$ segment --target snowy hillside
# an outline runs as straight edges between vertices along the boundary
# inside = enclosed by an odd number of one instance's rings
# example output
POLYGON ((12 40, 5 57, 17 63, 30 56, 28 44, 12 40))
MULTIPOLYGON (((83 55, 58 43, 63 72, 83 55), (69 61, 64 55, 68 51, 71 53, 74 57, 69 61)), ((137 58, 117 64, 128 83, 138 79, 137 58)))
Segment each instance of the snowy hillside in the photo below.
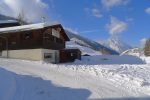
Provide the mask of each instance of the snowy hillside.
POLYGON ((103 54, 109 54, 116 55, 117 54, 118 56, 118 52, 117 52, 102 45, 96 42, 83 37, 77 34, 75 34, 67 30, 66 31, 66 32, 69 37, 71 41, 75 41, 73 42, 81 46, 87 47, 102 53, 103 54))
POLYGON ((0 20, 14 20, 14 18, 3 15, 0 14, 0 20))
POLYGON ((116 51, 120 53, 121 53, 129 49, 131 49, 133 48, 129 45, 125 43, 117 38, 111 38, 106 41, 99 42, 109 48, 111 48, 116 51))
POLYGON ((144 56, 144 50, 140 48, 133 48, 135 49, 130 49, 123 52, 121 55, 129 55, 136 56, 141 57, 139 56, 144 56))
POLYGON ((92 55, 100 55, 102 54, 98 51, 92 49, 88 47, 82 46, 78 44, 73 41, 70 41, 66 43, 66 48, 73 48, 80 49, 82 53, 82 55, 87 55, 85 54, 92 55))
POLYGON ((124 55, 120 56, 116 55, 98 55, 94 56, 86 56, 84 57, 83 55, 82 60, 77 60, 73 63, 83 65, 87 64, 88 65, 103 65, 108 64, 106 65, 119 64, 144 64, 146 63, 144 59, 143 61, 141 58, 134 56, 124 55))

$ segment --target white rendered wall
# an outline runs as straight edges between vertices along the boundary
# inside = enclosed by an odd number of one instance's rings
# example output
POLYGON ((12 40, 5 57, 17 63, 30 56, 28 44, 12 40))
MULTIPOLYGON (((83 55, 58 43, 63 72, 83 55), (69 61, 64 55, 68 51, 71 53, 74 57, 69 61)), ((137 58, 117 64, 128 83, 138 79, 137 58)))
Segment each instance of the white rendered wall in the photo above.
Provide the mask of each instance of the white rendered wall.
MULTIPOLYGON (((30 49, 26 50, 9 50, 8 53, 8 57, 11 58, 18 59, 31 60, 36 60, 34 61, 42 60, 42 53, 41 49, 30 49)), ((2 51, 2 57, 7 57, 7 51, 2 51)))
MULTIPOLYGON (((59 51, 57 50, 41 49, 28 49, 24 50, 9 50, 8 53, 8 58, 20 59, 27 60, 40 61, 44 61, 52 63, 58 63, 59 61, 59 51), (47 59, 44 58, 44 53, 48 53, 52 54, 52 57, 47 59)), ((2 57, 7 57, 7 51, 2 51, 2 57)))

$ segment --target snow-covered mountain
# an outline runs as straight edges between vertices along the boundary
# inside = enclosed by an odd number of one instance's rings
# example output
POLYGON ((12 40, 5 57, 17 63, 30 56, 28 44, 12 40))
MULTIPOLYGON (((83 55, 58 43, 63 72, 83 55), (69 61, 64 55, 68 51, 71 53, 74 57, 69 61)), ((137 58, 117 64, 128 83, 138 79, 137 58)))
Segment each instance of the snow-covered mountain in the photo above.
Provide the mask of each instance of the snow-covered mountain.
POLYGON ((0 14, 0 20, 16 20, 14 18, 0 14))
POLYGON ((140 48, 132 48, 134 49, 130 49, 125 51, 120 55, 129 55, 136 56, 141 57, 139 56, 144 56, 144 50, 140 48))
POLYGON ((66 48, 71 48, 80 49, 82 53, 82 55, 86 55, 86 54, 94 56, 92 55, 102 55, 102 53, 98 51, 92 49, 88 47, 82 46, 78 44, 73 41, 70 41, 66 43, 66 48))
POLYGON ((20 25, 20 24, 17 19, 7 16, 3 15, 0 14, 0 28, 2 28, 10 26, 16 26, 20 25), (9 25, 6 25, 7 24, 9 25))
POLYGON ((109 48, 110 48, 120 53, 121 53, 127 50, 131 49, 133 48, 129 45, 125 43, 117 38, 111 38, 106 41, 100 42, 102 44, 109 48))
POLYGON ((74 34, 73 32, 66 30, 66 32, 71 41, 72 41, 76 44, 80 45, 80 46, 89 48, 95 51, 96 52, 100 52, 100 54, 105 54, 118 55, 119 53, 114 50, 110 49, 109 48, 102 45, 96 42, 89 39, 83 37, 77 34, 74 34))

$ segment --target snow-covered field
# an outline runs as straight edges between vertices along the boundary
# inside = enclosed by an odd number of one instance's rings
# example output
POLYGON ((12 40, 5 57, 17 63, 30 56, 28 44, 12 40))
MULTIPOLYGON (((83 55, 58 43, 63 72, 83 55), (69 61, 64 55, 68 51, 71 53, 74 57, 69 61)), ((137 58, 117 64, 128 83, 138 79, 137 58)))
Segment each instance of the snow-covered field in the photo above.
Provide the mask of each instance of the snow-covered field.
POLYGON ((150 64, 146 64, 149 58, 142 58, 145 60, 140 60, 138 57, 124 56, 115 57, 111 56, 101 56, 97 57, 93 56, 89 57, 83 57, 81 61, 77 61, 73 63, 61 64, 57 65, 44 63, 44 62, 29 61, 12 59, 6 59, 0 58, 0 100, 150 100, 150 64), (129 61, 129 64, 125 63, 129 61))

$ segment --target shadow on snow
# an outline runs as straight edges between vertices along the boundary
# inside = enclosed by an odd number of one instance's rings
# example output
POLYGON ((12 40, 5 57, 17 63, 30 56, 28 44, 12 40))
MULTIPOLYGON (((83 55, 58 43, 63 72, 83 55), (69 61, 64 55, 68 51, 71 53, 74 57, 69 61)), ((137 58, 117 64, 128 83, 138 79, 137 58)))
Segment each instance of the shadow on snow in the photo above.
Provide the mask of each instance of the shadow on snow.
MULTIPOLYGON (((14 73, 0 68, 0 72, 4 72, 9 73, 14 77, 15 77, 16 85, 16 91, 14 96, 12 100, 87 100, 91 93, 89 90, 83 89, 77 89, 66 87, 58 86, 52 83, 51 81, 47 80, 43 80, 42 78, 34 77, 26 75, 22 75, 16 74, 14 73)), ((5 77, 6 73, 5 75, 2 77, 5 77)), ((0 92, 4 92, 2 91, 0 90, 0 92)), ((1 96, 0 99, 1 100, 2 100, 1 96)), ((4 81, 2 80, 0 80, 0 81, 4 81)), ((15 87, 14 85, 13 87, 15 87)), ((7 92, 9 92, 8 90, 7 92)))
MULTIPOLYGON (((113 98, 95 99, 88 99, 91 94, 92 94, 89 90, 85 89, 78 89, 67 87, 58 86, 54 84, 49 80, 43 80, 42 78, 30 76, 28 75, 21 75, 8 71, 4 69, 0 68, 0 73, 6 72, 7 73, 11 74, 11 75, 14 79, 16 84, 14 85, 17 85, 13 87, 16 87, 14 95, 12 100, 150 100, 150 97, 142 97, 136 98, 132 97, 126 98, 125 97, 121 98, 113 98)), ((5 77, 6 74, 1 74, 4 75, 3 77, 5 77)), ((0 92, 4 92, 2 91, 0 90, 0 92)), ((0 99, 1 100, 2 100, 1 96, 0 99)), ((0 81, 4 81, 2 80, 0 80, 0 81)), ((7 92, 9 92, 8 90, 7 92)))

